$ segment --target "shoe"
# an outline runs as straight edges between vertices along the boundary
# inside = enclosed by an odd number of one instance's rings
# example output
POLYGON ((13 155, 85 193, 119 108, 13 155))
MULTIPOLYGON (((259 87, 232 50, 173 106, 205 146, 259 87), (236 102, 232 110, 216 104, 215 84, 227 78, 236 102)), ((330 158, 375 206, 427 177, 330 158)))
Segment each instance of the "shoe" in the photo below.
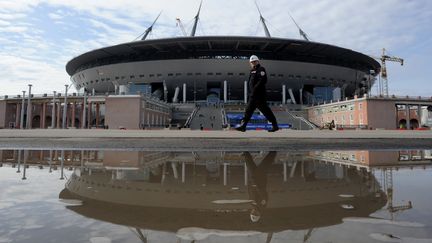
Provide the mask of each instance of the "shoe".
POLYGON ((268 132, 275 132, 279 130, 279 127, 277 126, 273 126, 272 129, 268 130, 268 132))
POLYGON ((236 128, 234 129, 241 132, 245 132, 246 131, 246 127, 242 126, 240 126, 236 128))

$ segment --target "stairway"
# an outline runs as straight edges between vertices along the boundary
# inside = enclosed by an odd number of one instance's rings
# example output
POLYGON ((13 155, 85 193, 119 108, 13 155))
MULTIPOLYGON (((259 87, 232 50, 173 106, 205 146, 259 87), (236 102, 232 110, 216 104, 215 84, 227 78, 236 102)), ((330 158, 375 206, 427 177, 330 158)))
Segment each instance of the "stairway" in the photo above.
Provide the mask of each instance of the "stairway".
POLYGON ((204 105, 198 108, 198 109, 195 115, 190 122, 190 126, 191 130, 200 130, 201 128, 204 130, 222 130, 223 122, 223 108, 222 108, 218 105, 208 104, 210 105, 204 105))

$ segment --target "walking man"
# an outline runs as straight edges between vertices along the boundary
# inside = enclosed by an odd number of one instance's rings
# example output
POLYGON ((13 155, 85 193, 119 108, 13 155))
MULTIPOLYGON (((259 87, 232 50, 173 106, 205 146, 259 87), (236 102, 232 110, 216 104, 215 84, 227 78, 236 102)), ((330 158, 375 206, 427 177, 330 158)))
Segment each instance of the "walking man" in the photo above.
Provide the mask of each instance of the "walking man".
POLYGON ((242 120, 240 126, 235 129, 238 131, 245 132, 247 124, 251 118, 256 108, 257 108, 261 111, 268 121, 272 123, 272 129, 268 130, 268 132, 274 132, 279 130, 278 124, 276 119, 273 113, 267 104, 266 94, 266 90, 267 74, 265 68, 261 66, 258 58, 256 55, 252 55, 249 60, 251 68, 248 83, 249 88, 249 92, 248 103, 242 120))

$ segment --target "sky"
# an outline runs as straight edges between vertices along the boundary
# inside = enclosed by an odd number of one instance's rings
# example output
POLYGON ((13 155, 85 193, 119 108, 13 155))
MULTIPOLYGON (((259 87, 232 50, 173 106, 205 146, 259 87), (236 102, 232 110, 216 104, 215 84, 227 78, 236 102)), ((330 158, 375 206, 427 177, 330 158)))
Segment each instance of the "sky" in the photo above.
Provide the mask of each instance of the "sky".
MULTIPOLYGON (((33 84, 32 93, 41 94, 54 91, 64 92, 64 84, 70 84, 70 78, 65 70, 66 63, 74 57, 91 50, 107 46, 133 41, 151 24, 161 10, 163 12, 149 37, 151 39, 181 36, 182 33, 175 20, 179 16, 189 33, 200 0, 86 0, 0 0, 0 95, 16 95, 28 89, 27 84, 33 84)), ((406 59, 403 67, 396 63, 388 62, 389 94, 417 96, 432 96, 432 87, 430 83, 432 75, 431 59, 432 55, 432 41, 432 0, 352 0, 346 1, 332 0, 257 0, 272 36, 286 38, 301 38, 295 25, 289 17, 290 13, 312 41, 335 45, 361 52, 368 55, 379 56, 384 46, 391 55, 406 59)), ((198 36, 217 35, 264 36, 264 32, 253 0, 204 0, 197 32, 198 36)))

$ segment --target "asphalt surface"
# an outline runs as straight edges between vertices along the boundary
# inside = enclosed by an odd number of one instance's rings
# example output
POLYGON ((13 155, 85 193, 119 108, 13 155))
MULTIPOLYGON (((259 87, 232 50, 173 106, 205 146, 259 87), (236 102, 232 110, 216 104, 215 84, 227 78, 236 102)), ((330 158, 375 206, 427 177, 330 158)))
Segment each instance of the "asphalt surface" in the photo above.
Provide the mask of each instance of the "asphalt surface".
POLYGON ((273 133, 269 133, 265 131, 248 131, 244 133, 233 131, 206 131, 172 130, 79 130, 75 129, 55 130, 50 129, 20 130, 6 130, 0 130, 0 149, 60 149, 131 150, 185 151, 221 150, 234 151, 279 150, 289 151, 312 150, 352 150, 413 149, 432 149, 432 131, 367 130, 349 131, 328 131, 312 130, 307 131, 283 130, 273 133))

